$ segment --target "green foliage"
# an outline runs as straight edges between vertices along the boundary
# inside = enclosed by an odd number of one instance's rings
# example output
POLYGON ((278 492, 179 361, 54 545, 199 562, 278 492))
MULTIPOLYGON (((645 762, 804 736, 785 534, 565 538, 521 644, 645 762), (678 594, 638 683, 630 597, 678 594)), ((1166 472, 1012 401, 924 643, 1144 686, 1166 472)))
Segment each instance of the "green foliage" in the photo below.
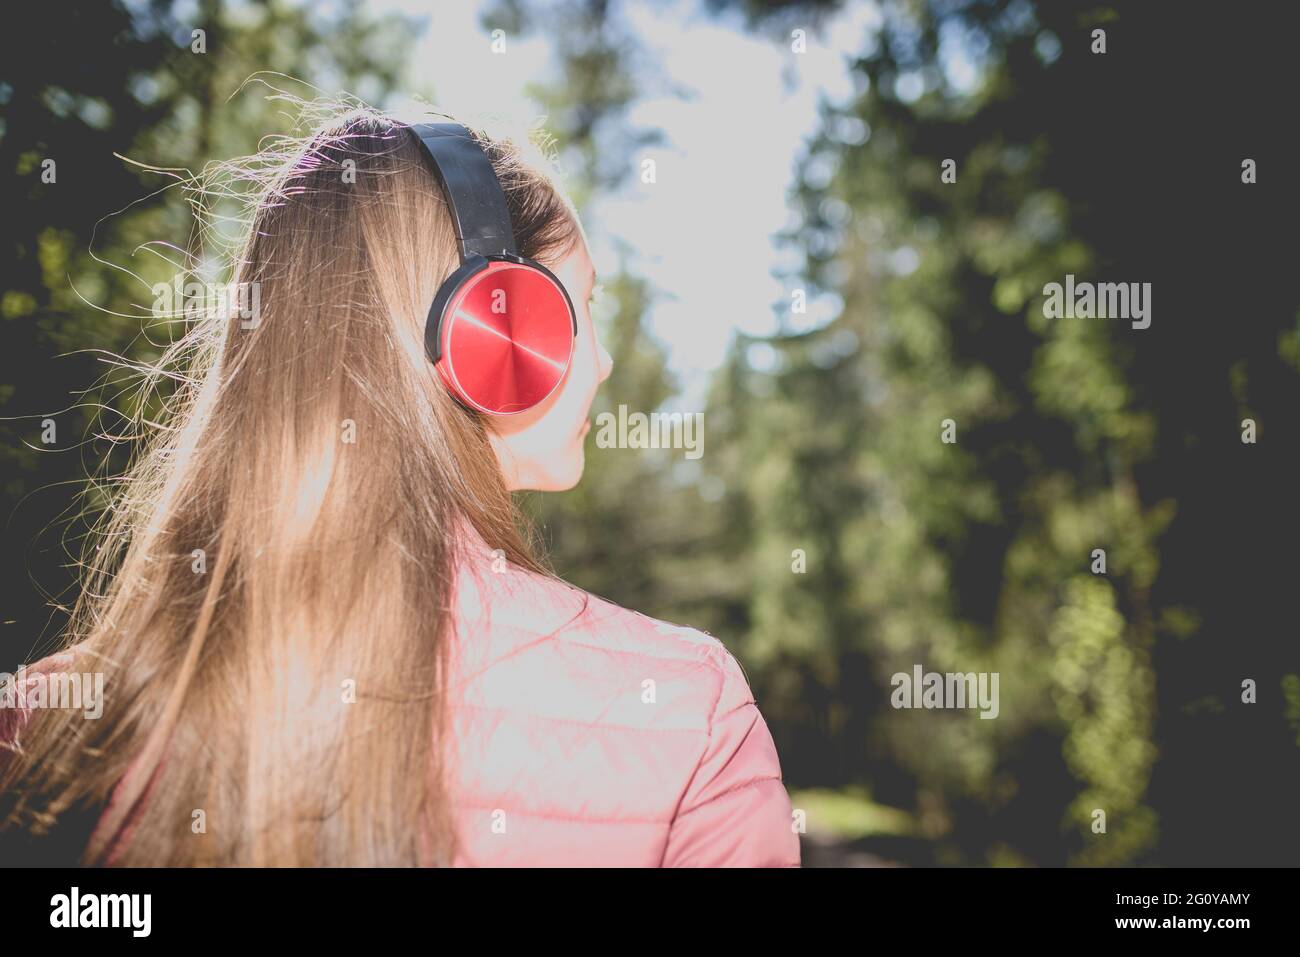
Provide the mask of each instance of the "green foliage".
MULTIPOLYGON (((1283 482, 1259 482, 1265 469, 1296 463, 1284 439, 1271 466, 1230 458, 1237 420, 1275 403, 1297 393, 1294 295, 1245 259, 1163 227, 1216 170, 1199 166, 1171 182, 1147 126, 1159 89, 1136 63, 1097 73, 1079 40, 1101 21, 1131 44, 1161 44, 1167 20, 1148 10, 974 0, 952 4, 885 3, 881 35, 855 64, 862 95, 844 107, 826 108, 795 197, 800 219, 787 238, 806 258, 791 286, 838 295, 844 304, 829 326, 757 343, 742 336, 714 383, 706 413, 710 453, 693 485, 682 491, 638 474, 638 513, 586 513, 586 523, 618 521, 619 555, 679 553, 676 561, 653 560, 651 576, 632 575, 592 538, 557 553, 561 569, 644 611, 709 627, 741 656, 778 743, 788 782, 852 794, 859 788, 911 815, 940 863, 1111 865, 1196 857, 1205 809, 1187 796, 1207 789, 1193 749, 1161 754, 1160 741, 1213 739, 1221 758, 1259 735, 1254 722, 1208 728, 1193 721, 1229 714, 1206 686, 1222 665, 1215 622, 1240 642, 1243 610, 1230 580, 1207 582, 1188 551, 1240 554, 1209 507, 1228 489, 1251 488, 1262 521, 1287 511, 1283 482), (1259 335, 1186 335, 1186 315, 1204 329, 1206 302, 1162 300, 1163 340, 1111 323, 1046 320, 1042 288, 1069 273, 1119 279, 1157 275, 1171 291, 1193 258, 1217 255, 1270 291, 1253 312, 1259 335), (893 710, 888 703, 891 676, 918 663, 932 671, 999 672, 1003 702, 998 720, 981 722, 971 712, 893 710), (983 78, 971 92, 954 90, 943 77, 941 49, 955 36, 982 53, 983 78), (1141 140, 1144 151, 1110 152, 1100 130, 1141 140), (895 83, 904 73, 923 77, 923 94, 905 101, 895 83), (1181 717, 1160 716, 1157 668, 1166 663, 1165 695, 1181 717), (956 422, 957 443, 939 441, 944 419, 956 422), (1093 833, 1093 809, 1106 811, 1107 832, 1093 833), (777 362, 750 363, 752 349, 777 353, 777 362), (955 183, 938 175, 948 158, 957 160, 955 183), (1106 551, 1105 575, 1091 569, 1096 548, 1106 551), (1134 222, 1160 239, 1133 240, 1134 222)), ((731 2, 784 47, 790 28, 813 25, 827 4, 731 2)), ((626 461, 599 453, 590 460, 585 489, 629 488, 626 461)), ((1251 663, 1269 661, 1263 611, 1253 618, 1251 663)), ((1235 859, 1232 822, 1219 827, 1216 859, 1235 859)), ((1242 194, 1223 192, 1217 210, 1230 217, 1242 194)), ((1258 720, 1282 721, 1275 701, 1258 720)), ((1280 769, 1296 754, 1270 751, 1280 769)))
POLYGON ((1124 864, 1149 848, 1155 840, 1153 813, 1142 804, 1156 752, 1150 738, 1154 678, 1147 654, 1125 642, 1125 622, 1115 605, 1113 587, 1103 579, 1083 574, 1070 579, 1048 635, 1055 652, 1051 666, 1051 696, 1065 730, 1064 753, 1069 769, 1085 786, 1067 809, 1066 818, 1075 823, 1085 845, 1077 858, 1082 863, 1108 865, 1124 864), (1094 809, 1104 810, 1108 824, 1106 841, 1087 841, 1094 809))
POLYGON ((161 2, 142 5, 41 3, 26 10, 24 28, 0 32, 0 194, 5 212, 0 224, 6 259, 0 295, 0 461, 4 476, 6 530, 0 573, 6 584, 0 646, 9 665, 26 656, 40 637, 55 635, 70 597, 84 523, 74 518, 83 506, 93 516, 99 499, 76 500, 88 472, 121 468, 123 449, 98 437, 120 432, 124 417, 149 416, 161 398, 123 389, 126 378, 113 356, 144 364, 157 359, 179 329, 151 317, 153 283, 170 283, 190 257, 201 259, 219 237, 195 232, 191 197, 168 185, 212 162, 254 153, 263 135, 290 132, 294 119, 273 94, 287 88, 306 99, 344 89, 379 100, 395 87, 410 37, 401 19, 374 20, 353 0, 324 13, 285 0, 241 5, 206 0, 196 6, 161 2), (47 416, 57 423, 58 442, 48 446, 39 439, 47 416), (205 31, 206 53, 192 52, 190 35, 197 26, 205 31), (41 163, 55 160, 56 181, 43 183, 41 163))

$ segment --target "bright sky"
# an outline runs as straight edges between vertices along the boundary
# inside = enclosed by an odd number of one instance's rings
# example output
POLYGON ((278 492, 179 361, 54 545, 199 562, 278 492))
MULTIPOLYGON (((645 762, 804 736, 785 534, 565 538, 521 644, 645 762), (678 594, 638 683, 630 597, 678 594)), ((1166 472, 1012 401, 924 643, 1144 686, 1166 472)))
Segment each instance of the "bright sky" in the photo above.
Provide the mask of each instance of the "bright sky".
MULTIPOLYGON (((610 4, 641 43, 660 77, 645 76, 645 95, 632 106, 627 122, 634 128, 662 128, 666 143, 637 156, 626 183, 614 194, 599 197, 583 212, 597 271, 616 271, 615 238, 636 252, 627 267, 648 280, 658 296, 647 317, 647 329, 667 348, 671 370, 682 389, 673 407, 699 410, 710 373, 718 368, 736 331, 767 335, 776 331, 775 308, 789 309, 791 283, 777 276, 798 263, 776 246, 775 234, 789 224, 795 165, 817 127, 819 98, 842 104, 853 92, 845 58, 860 53, 878 16, 874 3, 849 3, 820 36, 809 32, 807 53, 793 54, 788 37, 782 44, 746 31, 736 20, 720 22, 704 13, 698 0, 676 0, 666 5, 610 4), (639 170, 643 159, 655 159, 658 182, 643 185, 639 170)), ((506 53, 494 53, 478 18, 486 0, 378 0, 373 12, 399 11, 426 22, 409 69, 412 92, 434 90, 437 106, 457 115, 506 114, 524 123, 544 112, 524 95, 524 85, 557 76, 549 40, 541 34, 528 38, 506 37, 506 53)), ((835 304, 809 302, 808 324, 830 320, 835 304)))

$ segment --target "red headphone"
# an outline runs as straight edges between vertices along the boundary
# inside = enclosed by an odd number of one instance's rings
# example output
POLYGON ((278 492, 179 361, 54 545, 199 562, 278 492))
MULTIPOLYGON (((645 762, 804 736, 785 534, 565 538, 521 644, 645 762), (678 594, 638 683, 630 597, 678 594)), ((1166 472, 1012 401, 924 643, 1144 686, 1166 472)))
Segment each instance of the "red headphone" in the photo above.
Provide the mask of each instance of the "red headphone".
POLYGON ((577 316, 567 291, 557 277, 539 263, 518 255, 504 192, 485 152, 465 127, 454 123, 412 125, 447 200, 457 238, 461 264, 440 287, 428 313, 425 330, 425 351, 456 400, 471 410, 492 415, 511 415, 525 412, 546 400, 564 379, 572 359, 577 332, 577 316))

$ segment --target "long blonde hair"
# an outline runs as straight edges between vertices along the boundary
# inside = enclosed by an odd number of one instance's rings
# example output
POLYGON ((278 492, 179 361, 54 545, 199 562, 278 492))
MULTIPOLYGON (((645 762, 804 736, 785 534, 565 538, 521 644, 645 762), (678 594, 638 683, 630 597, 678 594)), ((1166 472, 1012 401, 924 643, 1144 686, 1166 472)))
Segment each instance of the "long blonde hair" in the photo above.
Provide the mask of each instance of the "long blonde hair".
MULTIPOLYGON (((35 711, 14 754, 0 753, 0 862, 10 847, 34 847, 79 813, 100 825, 76 844, 80 862, 155 865, 404 865, 449 863, 454 850, 445 771, 447 667, 454 571, 469 528, 514 563, 541 573, 489 444, 485 423, 450 399, 424 355, 423 322, 438 285, 457 265, 454 235, 442 195, 404 124, 372 109, 335 112, 316 131, 244 161, 214 167, 231 189, 256 184, 232 275, 237 283, 260 284, 260 320, 252 324, 221 314, 199 317, 152 372, 179 378, 165 412, 120 484, 86 557, 83 589, 63 644, 74 658, 65 670, 104 673, 104 714, 93 722, 70 710, 35 711)), ((563 255, 580 237, 571 209, 547 172, 525 161, 519 144, 479 134, 506 194, 521 254, 537 259, 563 255)))

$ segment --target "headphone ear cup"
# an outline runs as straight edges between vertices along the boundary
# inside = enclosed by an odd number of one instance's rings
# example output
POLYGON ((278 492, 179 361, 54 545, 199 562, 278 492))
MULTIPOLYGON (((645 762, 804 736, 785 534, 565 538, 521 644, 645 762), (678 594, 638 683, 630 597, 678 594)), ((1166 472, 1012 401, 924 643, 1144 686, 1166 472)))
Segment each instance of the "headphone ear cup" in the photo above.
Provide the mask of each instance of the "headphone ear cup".
POLYGON ((450 278, 434 303, 442 303, 430 343, 438 372, 454 396, 468 408, 491 415, 514 415, 530 410, 545 401, 562 383, 571 364, 576 338, 576 314, 565 288, 551 272, 529 260, 484 259, 469 263, 450 278))

